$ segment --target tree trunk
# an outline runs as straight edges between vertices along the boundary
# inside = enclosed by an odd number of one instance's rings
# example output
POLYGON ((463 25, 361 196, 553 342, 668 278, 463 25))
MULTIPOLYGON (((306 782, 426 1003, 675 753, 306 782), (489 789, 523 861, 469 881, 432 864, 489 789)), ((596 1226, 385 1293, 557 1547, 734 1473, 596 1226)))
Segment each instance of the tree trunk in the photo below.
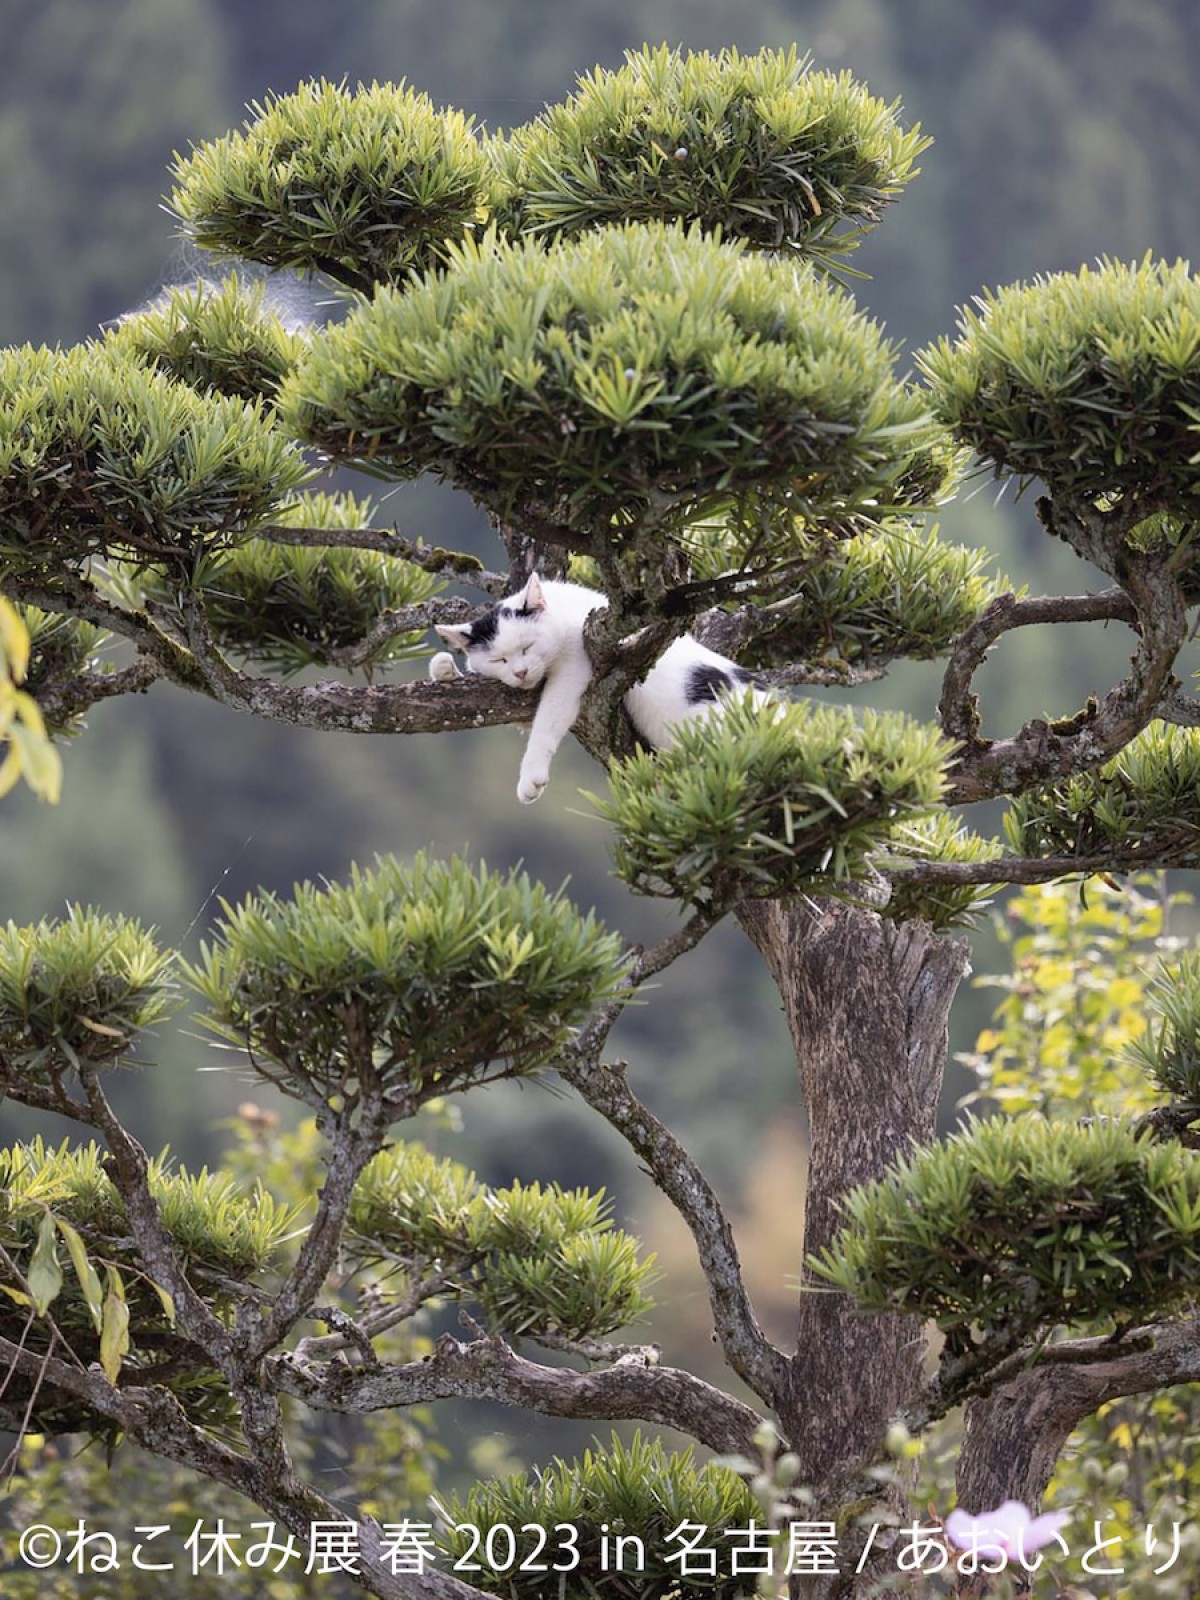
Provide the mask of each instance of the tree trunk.
MULTIPOLYGON (((945 1057, 949 1007, 968 966, 966 942, 937 935, 925 923, 893 924, 872 913, 835 902, 759 903, 745 907, 739 917, 778 985, 796 1051, 809 1119, 811 1144, 805 1227, 805 1253, 820 1251, 838 1231, 840 1202, 852 1187, 879 1176, 891 1162, 934 1135, 945 1057)), ((800 1300, 789 1414, 779 1419, 801 1462, 799 1479, 816 1493, 812 1517, 838 1517, 858 1495, 855 1478, 876 1457, 887 1423, 922 1383, 925 1341, 921 1322, 913 1317, 862 1315, 847 1297, 808 1285, 800 1300)), ((860 1529, 843 1527, 840 1578, 805 1577, 793 1589, 808 1600, 854 1594, 860 1529)))

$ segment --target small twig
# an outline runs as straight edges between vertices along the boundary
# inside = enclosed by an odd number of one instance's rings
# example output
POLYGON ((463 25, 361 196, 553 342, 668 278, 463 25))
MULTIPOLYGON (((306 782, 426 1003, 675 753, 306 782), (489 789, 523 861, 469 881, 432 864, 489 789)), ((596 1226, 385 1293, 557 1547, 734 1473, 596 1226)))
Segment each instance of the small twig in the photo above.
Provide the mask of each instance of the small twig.
POLYGON ((661 1347, 655 1344, 643 1345, 623 1345, 587 1338, 572 1338, 547 1332, 538 1332, 527 1335, 530 1341, 548 1348, 580 1356, 591 1363, 602 1362, 615 1366, 627 1365, 643 1367, 657 1367, 661 1361, 661 1347))
POLYGON ((353 1343, 372 1364, 378 1364, 378 1357, 369 1341, 414 1316, 425 1302, 442 1292, 451 1279, 446 1272, 435 1272, 414 1282, 402 1299, 365 1317, 353 1320, 336 1308, 314 1308, 310 1315, 316 1320, 322 1320, 339 1330, 330 1334, 310 1337, 301 1340, 296 1347, 296 1355, 305 1359, 333 1354, 353 1343))
POLYGON ((461 600, 438 600, 426 601, 386 611, 358 643, 330 651, 327 658, 330 664, 352 670, 371 663, 373 657, 397 635, 412 632, 424 632, 439 623, 460 622, 468 619, 474 609, 461 600))
POLYGON ((126 667, 110 672, 85 672, 69 678, 36 686, 34 696, 48 724, 52 727, 65 726, 96 703, 122 695, 142 692, 167 675, 167 670, 162 662, 140 654, 138 659, 126 667))

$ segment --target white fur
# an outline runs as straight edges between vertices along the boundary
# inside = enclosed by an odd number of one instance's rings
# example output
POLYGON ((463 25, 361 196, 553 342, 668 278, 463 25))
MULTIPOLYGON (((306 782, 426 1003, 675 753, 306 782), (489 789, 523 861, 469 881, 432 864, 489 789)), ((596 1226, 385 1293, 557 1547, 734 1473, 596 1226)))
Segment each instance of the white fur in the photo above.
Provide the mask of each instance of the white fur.
MULTIPOLYGON (((501 601, 493 640, 470 646, 471 625, 437 627, 438 635, 466 655, 468 670, 529 691, 542 688, 520 770, 517 796, 524 804, 537 800, 548 784, 552 756, 578 716, 582 699, 593 674, 583 639, 583 627, 590 613, 608 604, 605 595, 581 585, 539 578, 535 573, 520 593, 501 601)), ((686 635, 673 642, 643 680, 629 690, 623 702, 638 733, 652 747, 665 750, 672 742, 674 724, 710 713, 718 704, 710 699, 694 704, 687 699, 688 674, 699 665, 727 672, 737 671, 735 664, 686 635)), ((459 675, 452 656, 442 651, 430 660, 430 677, 441 683, 459 675)))

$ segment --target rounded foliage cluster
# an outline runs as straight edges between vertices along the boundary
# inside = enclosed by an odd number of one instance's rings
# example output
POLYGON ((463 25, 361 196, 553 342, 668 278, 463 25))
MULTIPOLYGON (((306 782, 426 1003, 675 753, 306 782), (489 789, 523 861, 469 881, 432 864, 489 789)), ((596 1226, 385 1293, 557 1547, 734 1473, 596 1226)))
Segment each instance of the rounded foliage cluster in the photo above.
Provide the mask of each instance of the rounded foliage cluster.
POLYGON ((684 53, 663 46, 626 53, 626 65, 615 71, 599 68, 581 79, 576 94, 491 146, 505 185, 498 211, 508 227, 555 236, 626 221, 680 221, 770 250, 798 249, 820 259, 845 254, 915 171, 915 159, 928 143, 917 129, 905 133, 896 120, 896 109, 873 97, 847 73, 814 72, 793 48, 744 56, 735 51, 684 53))
POLYGON ((1004 820, 1006 838, 1015 853, 1028 856, 1060 856, 1131 864, 1140 858, 1156 865, 1194 866, 1200 863, 1200 736, 1196 731, 1155 721, 1134 738, 1117 757, 1096 770, 1076 774, 1057 783, 1037 788, 1013 799, 1004 820))
POLYGON ((884 1178, 853 1191, 845 1203, 846 1223, 814 1268, 828 1281, 856 1297, 864 1310, 916 1312, 934 1318, 958 1349, 973 1324, 991 1335, 1019 1337, 1033 1328, 1108 1318, 1148 1318, 1193 1300, 1200 1286, 1200 1158, 1176 1142, 1152 1143, 1114 1122, 1080 1126, 1029 1117, 983 1121, 896 1164, 884 1178))
POLYGON ((346 884, 298 884, 287 901, 267 892, 249 897, 236 908, 226 903, 213 939, 183 974, 204 1000, 211 1029, 245 1049, 256 1069, 287 1092, 318 1104, 333 1098, 380 1091, 401 1116, 427 1098, 481 1081, 492 1063, 505 1074, 531 1073, 548 1064, 570 1039, 574 1025, 619 982, 623 965, 620 941, 564 898, 516 871, 503 876, 454 858, 440 863, 419 855, 409 867, 382 857, 371 872, 355 868, 346 884))
POLYGON ((727 704, 720 714, 678 725, 669 751, 640 753, 612 767, 610 800, 595 803, 617 832, 614 854, 617 875, 638 892, 681 899, 700 907, 722 907, 743 898, 802 892, 825 893, 870 869, 869 855, 886 843, 898 819, 927 809, 939 798, 949 748, 937 732, 897 714, 866 713, 859 722, 848 709, 797 702, 758 704, 750 697, 727 704))
POLYGON ((925 498, 944 478, 944 462, 931 466, 930 453, 941 437, 921 397, 894 378, 892 349, 844 291, 797 263, 757 256, 692 229, 630 223, 545 249, 537 241, 511 244, 489 238, 455 249, 448 271, 427 276, 405 292, 387 291, 318 338, 281 393, 282 414, 298 434, 331 454, 405 477, 436 471, 494 508, 530 504, 585 528, 601 520, 606 539, 652 507, 657 523, 685 522, 717 506, 773 503, 840 528, 875 519, 893 501, 925 498))
POLYGON ((288 329, 267 303, 264 284, 239 280, 236 274, 220 285, 202 280, 193 285, 171 289, 151 305, 123 319, 107 336, 108 345, 122 353, 153 365, 191 387, 244 400, 272 398, 284 376, 302 355, 307 343, 305 335, 288 329))
POLYGON ((690 1449, 669 1453, 659 1440, 647 1441, 637 1432, 628 1444, 614 1435, 607 1449, 598 1445, 571 1463, 559 1458, 538 1472, 488 1480, 473 1487, 465 1498, 452 1497, 445 1506, 443 1548, 456 1559, 471 1556, 483 1570, 471 1573, 474 1582, 511 1600, 541 1600, 561 1592, 552 1563, 577 1557, 566 1593, 596 1600, 625 1600, 631 1591, 630 1571, 637 1571, 636 1594, 651 1597, 687 1595, 688 1600, 743 1600, 753 1589, 735 1556, 745 1556, 745 1530, 752 1524, 763 1527, 763 1512, 750 1489, 731 1468, 713 1463, 697 1467, 690 1449), (680 1527, 688 1522, 702 1529, 704 1546, 718 1552, 711 1574, 694 1562, 683 1588, 680 1583, 680 1527), (624 1551, 628 1565, 611 1561, 612 1551, 624 1551), (505 1532, 509 1528, 517 1535, 510 1553, 505 1532), (729 1536, 740 1529, 743 1543, 729 1536), (538 1545, 542 1529, 551 1536, 538 1545))
POLYGON ((446 243, 472 229, 491 192, 492 171, 469 118, 457 111, 436 109, 428 97, 401 84, 374 84, 354 90, 321 80, 255 105, 245 131, 202 144, 176 163, 171 203, 188 236, 201 247, 276 267, 318 269, 361 290, 399 280, 440 260, 446 243))
POLYGON ((63 351, 28 346, 0 351, 0 560, 13 572, 51 571, 101 552, 136 559, 170 559, 240 537, 301 487, 312 474, 297 445, 271 424, 260 405, 198 392, 106 345, 82 345, 63 351))
POLYGON ((393 1262, 411 1273, 436 1261, 444 1286, 438 1291, 478 1305, 491 1331, 536 1337, 544 1332, 571 1338, 602 1337, 640 1317, 652 1305, 643 1293, 654 1259, 639 1260, 637 1240, 612 1226, 611 1206, 601 1194, 516 1182, 506 1189, 488 1189, 457 1163, 435 1157, 419 1146, 400 1144, 381 1153, 367 1166, 355 1190, 344 1248, 349 1260, 393 1262))
POLYGON ((770 624, 757 636, 744 659, 751 666, 773 660, 838 660, 867 666, 898 657, 927 660, 944 653, 995 597, 1011 586, 985 572, 990 560, 985 551, 942 542, 935 527, 922 529, 905 522, 891 522, 880 530, 826 545, 820 560, 807 567, 794 595, 770 607, 770 624))
POLYGON ((962 314, 958 340, 942 339, 918 358, 941 418, 1001 474, 1046 481, 1057 500, 1094 505, 1130 496, 1144 510, 1187 507, 1199 488, 1197 419, 1200 415, 1200 284, 1183 261, 1170 265, 1148 258, 1136 266, 1106 261, 1094 270, 1057 274, 988 294, 962 314))
POLYGON ((136 921, 75 906, 64 916, 21 927, 11 921, 0 929, 0 1079, 6 1092, 19 1100, 22 1083, 40 1084, 83 1061, 96 1066, 110 1065, 128 1056, 139 1033, 153 1026, 175 1007, 175 986, 171 971, 172 959, 136 921))

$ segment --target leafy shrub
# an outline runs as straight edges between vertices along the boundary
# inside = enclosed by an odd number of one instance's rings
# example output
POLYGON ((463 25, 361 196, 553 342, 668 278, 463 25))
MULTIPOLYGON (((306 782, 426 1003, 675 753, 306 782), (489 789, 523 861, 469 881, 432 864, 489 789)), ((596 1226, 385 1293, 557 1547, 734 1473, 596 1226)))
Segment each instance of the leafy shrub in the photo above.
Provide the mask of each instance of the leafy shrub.
POLYGON ((948 1335, 950 1349, 960 1349, 972 1326, 1012 1339, 1040 1327, 1122 1318, 1133 1305, 1143 1320, 1181 1307, 1200 1289, 1200 1158, 1175 1142, 1154 1143, 1115 1123, 1075 1126, 1028 1115, 1016 1121, 997 1119, 980 1122, 895 1164, 885 1177, 854 1190, 845 1202, 846 1223, 813 1268, 829 1282, 854 1296, 866 1311, 898 1310, 931 1316, 948 1335))
POLYGON ((608 540, 652 507, 656 523, 680 524, 730 502, 772 505, 844 528, 875 521, 891 501, 920 503, 941 489, 947 465, 933 450, 942 438, 920 398, 893 377, 893 351, 844 291, 796 263, 757 256, 694 230, 628 223, 545 249, 537 240, 511 244, 489 238, 455 247, 446 272, 431 273, 403 292, 388 290, 318 338, 281 391, 281 409, 289 427, 330 454, 403 478, 434 470, 494 507, 539 501, 573 524, 602 523, 608 540))
POLYGON ((329 1097, 352 1096, 371 1083, 382 1085, 398 1115, 407 1115, 426 1098, 481 1081, 493 1062, 500 1074, 530 1074, 552 1062, 588 1009, 613 990, 623 970, 619 940, 560 896, 514 871, 503 877, 455 858, 439 863, 419 855, 410 868, 381 857, 372 872, 354 868, 348 884, 297 884, 289 901, 268 893, 250 896, 236 908, 226 903, 213 940, 183 973, 207 1006, 205 1021, 218 1035, 247 1049, 254 1068, 289 1093, 321 1105, 329 1097))
POLYGON ((870 871, 870 854, 887 840, 898 818, 925 810, 939 797, 947 748, 937 733, 898 715, 868 713, 858 722, 849 710, 796 702, 759 706, 748 696, 714 716, 681 724, 669 751, 643 752, 612 766, 610 800, 593 802, 616 829, 614 856, 617 875, 640 893, 678 898, 698 906, 729 904, 741 897, 800 892, 826 893, 870 871))

